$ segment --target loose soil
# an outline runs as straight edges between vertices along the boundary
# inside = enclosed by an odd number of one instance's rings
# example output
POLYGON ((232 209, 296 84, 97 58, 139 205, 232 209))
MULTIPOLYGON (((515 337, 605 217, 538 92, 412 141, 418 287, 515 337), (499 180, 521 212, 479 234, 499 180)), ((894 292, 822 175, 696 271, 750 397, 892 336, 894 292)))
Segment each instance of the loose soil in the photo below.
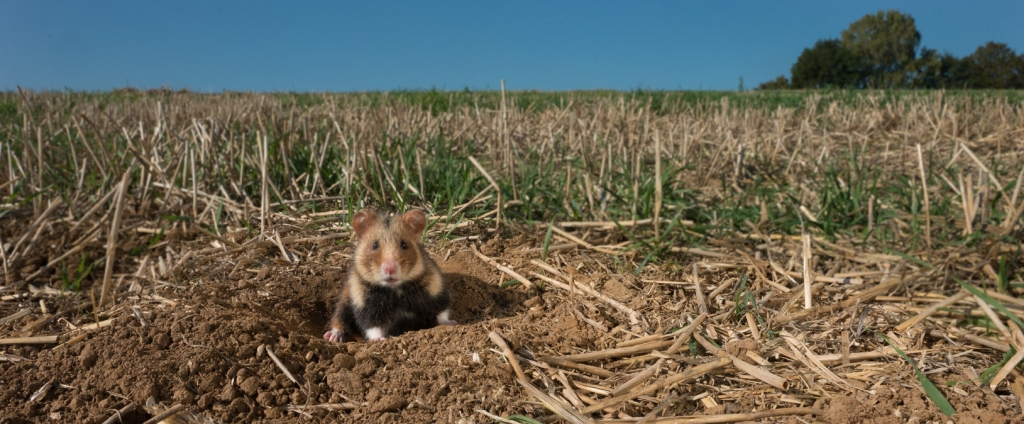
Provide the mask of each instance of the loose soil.
MULTIPOLYGON (((90 300, 86 293, 102 275, 101 263, 80 292, 66 291, 58 269, 33 282, 33 296, 0 302, 0 319, 30 307, 30 315, 0 325, 0 338, 61 334, 60 345, 0 345, 0 405, 0 423, 41 422, 101 423, 130 401, 142 404, 151 398, 164 408, 181 403, 189 411, 223 422, 492 422, 477 409, 501 416, 520 414, 540 419, 552 414, 518 385, 511 366, 497 353, 487 334, 498 330, 521 355, 564 355, 612 348, 628 333, 665 331, 682 323, 681 313, 694 310, 694 299, 671 285, 638 284, 637 276, 621 272, 597 253, 559 252, 560 269, 646 315, 647 321, 631 326, 628 318, 594 299, 550 288, 540 295, 525 286, 504 284, 511 279, 476 257, 465 242, 427 244, 453 290, 453 318, 461 324, 413 332, 379 342, 351 340, 336 345, 321 338, 349 262, 350 243, 327 240, 292 247, 301 256, 298 265, 283 263, 276 248, 253 250, 233 259, 190 260, 170 275, 131 277, 147 253, 151 264, 171 250, 180 258, 183 252, 209 247, 209 242, 186 225, 175 225, 165 243, 133 257, 130 249, 148 244, 153 236, 127 230, 120 239, 115 272, 117 306, 97 316, 90 312, 72 313, 28 332, 22 329, 43 317, 39 303, 42 298, 51 314, 90 300), (114 321, 100 330, 85 331, 73 329, 108 318, 114 321), (299 381, 292 382, 270 358, 271 350, 299 381), (37 399, 29 400, 45 385, 49 385, 37 399), (81 333, 83 340, 67 343, 81 333)), ((923 394, 911 369, 904 364, 898 373, 856 390, 792 390, 791 403, 776 405, 824 408, 831 423, 937 422, 947 420, 923 394)), ((954 422, 979 423, 1021 422, 1006 395, 978 389, 968 376, 932 374, 933 381, 966 381, 962 387, 940 387, 960 413, 951 418, 954 422)), ((713 406, 695 399, 734 378, 712 375, 657 395, 655 401, 675 392, 682 400, 664 409, 663 415, 740 413, 771 408, 754 395, 713 406)), ((540 244, 542 233, 501 240, 491 237, 482 251, 517 269, 524 269, 539 253, 521 253, 540 244)), ((56 228, 0 280, 10 285, 62 253, 61 228, 56 228)), ((8 217, 0 232, 6 242, 26 232, 27 221, 8 217)), ((655 404, 642 399, 645 407, 626 403, 609 417, 641 416, 655 404)), ((756 342, 742 340, 725 346, 734 355, 759 350, 756 342)), ((643 278, 669 278, 668 271, 649 265, 643 278)), ((128 423, 141 423, 151 416, 140 410, 121 418, 128 423)), ((85 250, 92 259, 105 254, 98 241, 85 250)), ((781 422, 810 422, 813 416, 774 418, 781 422)), ((710 357, 701 351, 701 356, 685 358, 693 363, 707 362, 710 357)), ((677 363, 660 373, 678 372, 690 365, 677 363)), ((575 381, 590 382, 585 375, 569 372, 575 381)), ((750 389, 759 382, 730 382, 750 389)), ((10 296, 25 290, 4 290, 0 294, 10 296)), ((643 369, 624 368, 626 377, 643 369)), ((726 273, 707 282, 717 286, 726 273)), ((72 269, 82 256, 68 259, 72 269)), ((527 361, 526 368, 544 365, 527 361)), ((547 387, 562 387, 548 380, 547 387)))

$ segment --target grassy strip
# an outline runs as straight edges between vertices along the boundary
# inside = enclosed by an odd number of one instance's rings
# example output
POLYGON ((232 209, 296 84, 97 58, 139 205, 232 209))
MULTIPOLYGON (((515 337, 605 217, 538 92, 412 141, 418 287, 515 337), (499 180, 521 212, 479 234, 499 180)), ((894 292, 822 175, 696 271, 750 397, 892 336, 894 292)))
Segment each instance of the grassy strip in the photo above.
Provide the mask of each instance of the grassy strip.
MULTIPOLYGON (((623 102, 650 105, 652 111, 660 114, 677 112, 685 108, 718 106, 724 103, 739 109, 813 108, 826 108, 832 103, 848 106, 856 106, 868 103, 884 108, 892 105, 901 106, 909 100, 934 98, 940 91, 922 90, 847 90, 842 89, 810 90, 728 91, 693 91, 655 90, 639 88, 630 91, 590 90, 564 92, 523 90, 506 92, 513 107, 523 112, 565 109, 571 103, 616 103, 623 102)), ((400 105, 416 106, 434 114, 443 114, 463 108, 475 108, 485 110, 499 110, 501 105, 501 90, 440 90, 433 88, 428 90, 398 90, 383 92, 328 93, 295 93, 289 92, 267 93, 269 97, 289 107, 304 108, 331 105, 342 107, 376 107, 400 105)), ((246 92, 192 93, 186 90, 153 89, 147 90, 125 88, 107 92, 79 92, 67 91, 63 94, 83 97, 87 100, 97 100, 110 104, 133 102, 149 98, 171 98, 175 96, 191 96, 198 97, 231 96, 243 98, 251 94, 246 92)), ((942 95, 949 99, 970 99, 971 104, 980 105, 986 102, 1004 102, 1018 104, 1024 101, 1024 93, 1018 90, 973 89, 943 91, 942 95)), ((0 93, 0 118, 13 117, 17 114, 17 93, 0 93)))
MULTIPOLYGON (((0 186, 7 203, 27 205, 57 197, 69 201, 109 191, 131 163, 144 163, 129 175, 136 194, 150 200, 165 199, 168 190, 148 188, 155 181, 239 204, 260 204, 262 180, 259 163, 260 139, 267 138, 269 196, 275 213, 294 214, 377 205, 390 210, 419 206, 455 221, 483 216, 499 208, 497 192, 484 193, 490 184, 466 159, 478 156, 500 190, 502 220, 516 223, 627 220, 652 218, 659 191, 662 199, 661 217, 672 217, 657 235, 644 226, 623 229, 642 261, 629 271, 639 271, 647 262, 667 260, 671 245, 697 245, 738 232, 794 235, 805 225, 830 240, 902 251, 919 251, 930 239, 933 249, 972 249, 994 240, 1015 243, 1008 231, 1000 238, 987 229, 1003 225, 1018 204, 1020 162, 1013 155, 999 154, 1000 142, 1021 122, 1020 93, 992 91, 920 92, 916 91, 666 92, 521 92, 509 94, 510 114, 500 115, 500 92, 411 92, 339 94, 188 94, 120 90, 110 93, 0 93, 0 137, 0 186), (915 156, 900 154, 915 143, 925 143, 923 187, 915 156), (989 141, 972 144, 973 153, 964 153, 959 144, 936 141, 955 137, 989 141), (926 217, 932 218, 933 234, 925 238, 926 217), (985 174, 968 155, 984 158, 985 174), (654 152, 654 135, 664 141, 660 152, 654 152), (654 154, 660 157, 661 175, 655 175, 654 154), (930 204, 923 205, 924 187, 928 189, 930 204)), ((223 203, 207 213, 215 231, 229 225, 249 226, 252 216, 225 213, 223 203)), ((1005 288, 1020 279, 1021 255, 1002 255, 1000 284, 1005 288)))

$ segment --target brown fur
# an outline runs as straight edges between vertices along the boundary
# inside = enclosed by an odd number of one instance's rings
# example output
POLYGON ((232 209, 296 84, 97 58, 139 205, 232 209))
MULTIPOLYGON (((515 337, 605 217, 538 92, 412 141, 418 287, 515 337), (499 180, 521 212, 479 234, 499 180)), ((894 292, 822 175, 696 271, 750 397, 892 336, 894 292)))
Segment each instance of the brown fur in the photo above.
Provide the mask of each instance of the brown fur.
POLYGON ((400 271, 400 282, 395 288, 399 290, 403 284, 420 284, 429 296, 437 297, 445 288, 440 270, 419 242, 426 223, 426 216, 418 210, 412 210, 400 215, 381 215, 369 210, 362 210, 353 217, 352 225, 357 239, 352 265, 343 287, 331 321, 331 329, 351 332, 359 329, 345 329, 342 317, 343 310, 347 307, 363 308, 366 294, 370 285, 383 285, 380 269, 385 260, 397 261, 400 271), (407 247, 402 248, 403 241, 407 247), (377 249, 373 248, 376 241, 377 249))
POLYGON ((358 240, 355 255, 355 269, 363 281, 372 283, 380 281, 379 268, 384 261, 389 259, 398 261, 404 280, 416 280, 427 271, 423 258, 426 254, 418 242, 425 225, 425 216, 419 211, 414 210, 400 216, 380 216, 364 209, 354 217, 353 224, 358 240), (378 249, 373 248, 374 243, 378 243, 378 249), (406 248, 400 248, 404 241, 406 248))

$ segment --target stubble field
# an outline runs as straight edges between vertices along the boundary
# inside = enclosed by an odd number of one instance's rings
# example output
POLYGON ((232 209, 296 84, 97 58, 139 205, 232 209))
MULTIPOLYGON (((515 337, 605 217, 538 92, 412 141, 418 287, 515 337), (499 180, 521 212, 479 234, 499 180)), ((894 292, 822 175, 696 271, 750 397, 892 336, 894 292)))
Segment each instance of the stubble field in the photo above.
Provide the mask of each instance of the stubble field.
POLYGON ((696 422, 1019 422, 1024 407, 1023 254, 1024 105, 1014 92, 604 93, 385 93, 333 95, 257 94, 120 90, 110 93, 1 93, 0 111, 0 422, 143 422, 161 413, 177 414, 167 422, 696 422), (350 215, 365 206, 394 212, 421 207, 430 218, 424 242, 452 288, 454 325, 409 333, 380 342, 328 343, 321 338, 352 254, 350 215))

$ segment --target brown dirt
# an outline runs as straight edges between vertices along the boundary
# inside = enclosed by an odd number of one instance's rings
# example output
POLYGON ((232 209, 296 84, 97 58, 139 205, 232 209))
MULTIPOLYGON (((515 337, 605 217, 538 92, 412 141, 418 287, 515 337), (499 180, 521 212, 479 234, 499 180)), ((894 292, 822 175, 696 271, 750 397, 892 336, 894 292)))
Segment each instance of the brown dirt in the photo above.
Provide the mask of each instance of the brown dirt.
MULTIPOLYGON (((875 395, 862 392, 836 395, 830 402, 820 402, 826 411, 824 419, 833 424, 930 422, 945 422, 948 418, 937 410, 923 392, 916 388, 897 383, 879 386, 874 389, 875 395)), ((1005 414, 1000 405, 1000 400, 993 394, 976 391, 969 396, 950 399, 951 403, 959 413, 952 417, 952 422, 978 424, 984 423, 1001 424, 1021 422, 1021 418, 1005 414)), ((910 381, 911 375, 901 376, 903 381, 910 381)))
MULTIPOLYGON (((350 244, 324 241, 296 247, 303 259, 297 266, 277 263, 275 249, 252 250, 241 257, 248 264, 236 270, 228 261, 191 261, 164 284, 144 280, 143 289, 132 293, 127 278, 119 287, 120 305, 97 319, 114 318, 114 324, 88 334, 84 341, 66 346, 41 345, 1 346, 0 353, 25 360, 0 363, 0 423, 35 422, 101 422, 130 401, 142 403, 150 397, 166 407, 178 403, 223 422, 462 422, 491 422, 475 411, 480 409, 502 416, 521 414, 539 418, 551 414, 518 386, 507 362, 493 351, 488 332, 499 330, 520 354, 562 355, 609 348, 618 341, 578 318, 585 316, 610 329, 628 327, 628 320, 597 302, 551 289, 539 297, 523 286, 499 287, 509 278, 478 259, 461 242, 431 249, 453 291, 453 318, 462 324, 409 333, 380 342, 351 341, 335 345, 321 339, 335 296, 348 266, 350 244), (287 406, 338 404, 355 404, 354 410, 307 409, 304 414, 286 411, 287 406), (301 382, 302 388, 289 380, 263 350, 270 348, 301 382), (34 393, 51 380, 52 384, 42 397, 29 402, 34 393), (133 307, 141 311, 148 325, 134 316, 133 307)), ((868 392, 846 392, 818 398, 813 405, 829 412, 824 418, 833 423, 933 422, 946 420, 917 387, 911 369, 905 368, 868 392)), ((652 333, 678 324, 678 303, 691 300, 669 286, 637 286, 634 275, 609 274, 611 265, 590 261, 585 267, 563 266, 580 280, 637 309, 645 308, 651 322, 645 324, 652 333)), ((89 299, 84 293, 50 293, 0 303, 0 318, 31 307, 34 314, 0 326, 0 338, 67 333, 61 343, 77 335, 71 329, 97 320, 91 313, 72 314, 30 333, 21 330, 39 317, 39 297, 45 300, 52 312, 89 299)), ((959 412, 953 422, 1021 422, 998 396, 969 387, 962 394, 942 387, 959 412)), ((674 389, 687 400, 665 409, 664 415, 739 413, 766 408, 759 399, 747 397, 709 408, 692 399, 726 380, 708 376, 695 383, 674 389)), ((537 246, 536 240, 521 238, 485 243, 484 252, 518 267, 529 260, 519 248, 537 246)), ((141 257, 126 254, 131 248, 149 243, 150 235, 129 232, 121 239, 116 273, 137 270, 141 257)), ((61 253, 56 244, 41 243, 16 271, 25 276, 61 253)), ((152 254, 206 247, 188 228, 175 234, 152 254)), ((732 354, 761 353, 754 340, 736 338, 725 347, 732 354)), ((5 241, 20 236, 28 224, 15 228, 8 219, 0 232, 5 241)), ((59 273, 54 271, 40 288, 61 288, 59 273)), ((150 415, 140 412, 124 416, 125 422, 142 422, 150 415)), ((627 404, 617 412, 640 416, 646 411, 627 404)), ((100 242, 88 249, 90 259, 102 256, 100 242)), ((563 265, 582 263, 570 255, 563 265)), ((788 416, 777 421, 799 422, 788 416)))

